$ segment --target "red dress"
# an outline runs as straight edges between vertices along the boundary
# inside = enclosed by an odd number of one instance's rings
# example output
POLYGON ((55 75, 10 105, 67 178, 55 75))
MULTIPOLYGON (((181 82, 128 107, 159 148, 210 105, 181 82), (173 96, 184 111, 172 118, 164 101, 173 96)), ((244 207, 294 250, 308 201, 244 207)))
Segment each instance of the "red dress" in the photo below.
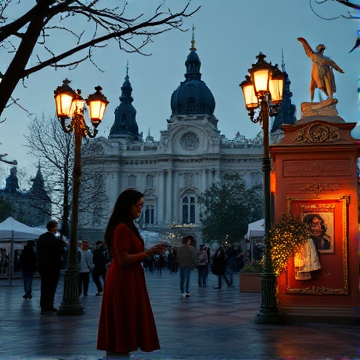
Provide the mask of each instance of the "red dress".
POLYGON ((139 348, 143 351, 148 352, 160 349, 160 347, 155 323, 146 286, 143 267, 140 262, 127 266, 120 266, 119 261, 116 255, 119 250, 127 251, 128 254, 135 254, 144 251, 144 244, 125 224, 121 223, 116 228, 114 232, 113 247, 111 251, 112 261, 107 273, 104 288, 98 333, 97 349, 115 352, 129 352, 137 350, 139 348))

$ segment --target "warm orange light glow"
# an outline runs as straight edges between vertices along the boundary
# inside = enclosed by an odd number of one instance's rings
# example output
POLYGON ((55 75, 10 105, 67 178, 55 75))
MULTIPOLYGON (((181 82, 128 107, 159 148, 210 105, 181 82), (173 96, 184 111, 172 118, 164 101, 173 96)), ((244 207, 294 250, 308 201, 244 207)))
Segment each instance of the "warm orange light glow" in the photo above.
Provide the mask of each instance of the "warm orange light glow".
POLYGON ((254 88, 249 76, 246 76, 246 80, 241 83, 240 85, 242 89, 245 103, 247 109, 249 110, 257 108, 259 104, 258 103, 258 99, 255 93, 254 88))
POLYGON ((69 118, 71 115, 71 111, 72 103, 73 99, 76 94, 73 89, 69 86, 70 81, 68 79, 64 79, 62 85, 58 87, 57 88, 54 92, 54 96, 56 105, 56 111, 58 118, 69 118))
POLYGON ((275 172, 272 171, 270 174, 270 189, 271 193, 276 193, 276 177, 275 172))
POLYGON ((284 78, 284 74, 278 69, 276 64, 273 69, 269 83, 269 89, 271 96, 271 102, 275 104, 279 104, 282 102, 283 98, 284 78))
POLYGON ((66 93, 60 93, 55 97, 56 105, 56 109, 57 115, 59 118, 66 117, 70 117, 71 113, 72 98, 73 97, 66 93))
POLYGON ((92 123, 95 128, 99 125, 102 120, 107 106, 109 102, 106 98, 101 92, 102 88, 98 86, 94 88, 97 91, 93 94, 88 96, 86 102, 89 108, 90 112, 90 118, 92 123))

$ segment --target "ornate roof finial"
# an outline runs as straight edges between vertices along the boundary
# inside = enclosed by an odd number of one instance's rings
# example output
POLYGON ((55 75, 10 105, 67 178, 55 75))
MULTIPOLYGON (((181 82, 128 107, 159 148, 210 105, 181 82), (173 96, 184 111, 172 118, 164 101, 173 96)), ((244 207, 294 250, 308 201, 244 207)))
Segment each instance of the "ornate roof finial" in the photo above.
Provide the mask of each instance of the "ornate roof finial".
POLYGON ((282 68, 282 72, 285 72, 285 67, 284 56, 284 52, 282 48, 282 65, 281 63, 282 68))
POLYGON ((197 50, 195 46, 194 32, 196 28, 195 27, 193 24, 192 29, 192 35, 191 46, 190 50, 192 51, 192 50, 196 51, 197 50))
POLYGON ((129 60, 127 60, 126 71, 126 77, 128 77, 129 67, 129 60))

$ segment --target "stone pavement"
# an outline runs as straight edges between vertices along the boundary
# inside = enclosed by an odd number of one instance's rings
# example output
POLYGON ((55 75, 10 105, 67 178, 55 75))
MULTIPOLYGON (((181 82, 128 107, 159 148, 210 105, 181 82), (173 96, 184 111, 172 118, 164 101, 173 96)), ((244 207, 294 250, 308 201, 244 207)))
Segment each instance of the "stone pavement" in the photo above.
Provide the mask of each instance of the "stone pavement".
MULTIPOLYGON (((134 352, 130 360, 232 360, 236 359, 277 360, 360 360, 360 327, 356 325, 293 323, 289 325, 259 325, 252 321, 260 307, 261 297, 258 293, 240 294, 236 275, 234 275, 235 287, 218 290, 211 288, 217 281, 214 275, 210 275, 208 288, 198 288, 196 284, 197 276, 196 272, 192 273, 191 286, 191 298, 181 301, 178 287, 179 276, 164 272, 161 278, 156 274, 146 273, 147 283, 162 349, 152 353, 134 352)), ((32 300, 23 300, 22 279, 15 279, 11 288, 6 280, 0 280, 0 360, 81 360, 97 360, 105 357, 105 352, 96 350, 97 329, 101 299, 95 295, 96 289, 91 281, 89 296, 80 298, 86 314, 78 316, 48 316, 40 315, 39 305, 40 285, 39 279, 35 279, 33 296, 32 300)), ((60 282, 56 298, 56 305, 60 305, 63 287, 60 282)))

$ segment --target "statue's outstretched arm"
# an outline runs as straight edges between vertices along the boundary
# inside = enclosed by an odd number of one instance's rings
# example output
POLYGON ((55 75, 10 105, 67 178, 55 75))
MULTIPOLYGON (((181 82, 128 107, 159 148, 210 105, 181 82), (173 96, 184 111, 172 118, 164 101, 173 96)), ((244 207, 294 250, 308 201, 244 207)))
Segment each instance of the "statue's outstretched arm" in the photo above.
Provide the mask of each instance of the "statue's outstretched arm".
POLYGON ((307 55, 310 57, 312 57, 314 53, 307 41, 304 38, 300 37, 296 39, 300 42, 301 42, 307 55))
POLYGON ((334 69, 341 73, 345 73, 344 72, 335 62, 331 60, 331 62, 330 66, 334 69))

